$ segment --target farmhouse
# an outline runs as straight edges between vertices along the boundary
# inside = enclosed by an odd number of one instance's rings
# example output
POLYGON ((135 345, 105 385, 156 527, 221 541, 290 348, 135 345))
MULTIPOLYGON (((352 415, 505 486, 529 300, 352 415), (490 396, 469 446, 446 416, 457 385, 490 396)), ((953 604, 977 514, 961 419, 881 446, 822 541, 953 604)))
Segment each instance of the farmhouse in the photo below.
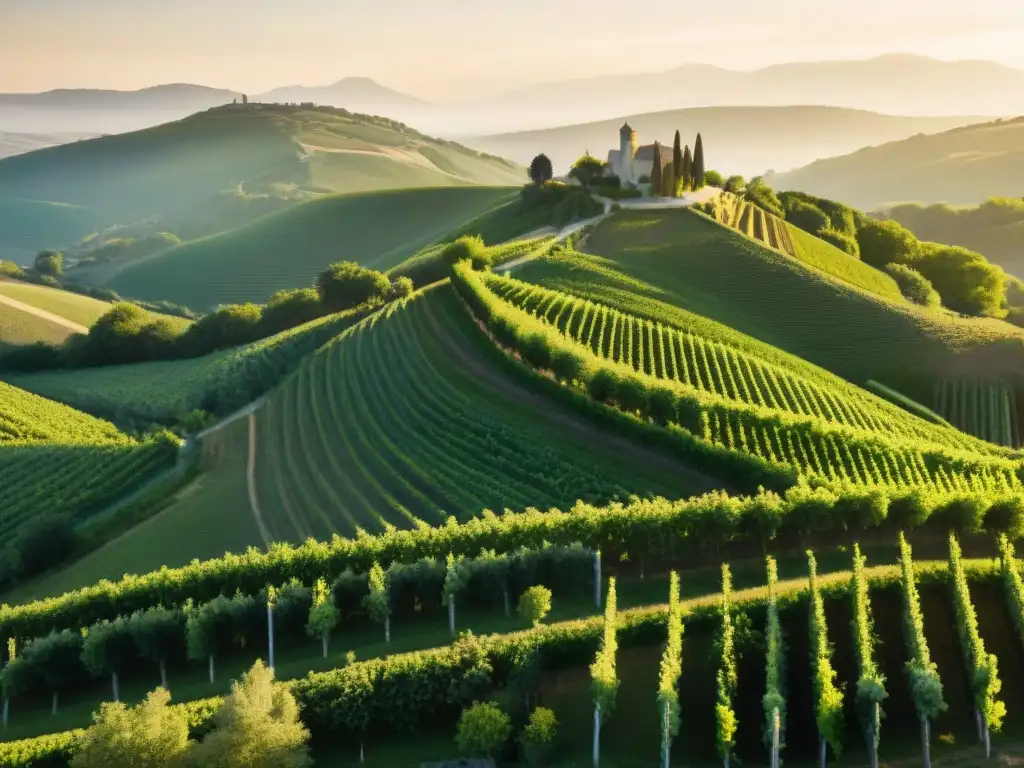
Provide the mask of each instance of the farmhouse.
POLYGON ((607 159, 607 173, 618 177, 623 185, 636 184, 643 178, 649 180, 657 152, 660 153, 661 167, 672 164, 672 148, 656 143, 638 147, 636 131, 626 122, 620 130, 620 149, 609 151, 607 159))

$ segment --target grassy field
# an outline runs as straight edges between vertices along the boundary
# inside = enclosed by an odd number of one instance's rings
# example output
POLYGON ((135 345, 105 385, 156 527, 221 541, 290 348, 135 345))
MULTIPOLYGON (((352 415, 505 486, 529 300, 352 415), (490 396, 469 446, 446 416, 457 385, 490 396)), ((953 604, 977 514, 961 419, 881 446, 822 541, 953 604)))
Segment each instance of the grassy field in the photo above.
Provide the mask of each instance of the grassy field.
POLYGON ((453 228, 502 202, 513 191, 507 188, 463 187, 395 191, 327 197, 296 205, 228 233, 183 244, 118 274, 108 285, 124 296, 152 300, 165 299, 203 310, 218 304, 249 301, 264 302, 277 290, 309 286, 324 267, 336 261, 352 260, 377 269, 388 269, 426 245, 447 235, 453 228))
POLYGON ((221 414, 242 407, 273 386, 298 365, 301 359, 355 322, 360 317, 352 312, 325 317, 244 346, 228 349, 198 358, 17 375, 8 377, 10 381, 27 390, 82 409, 114 418, 124 416, 140 419, 173 420, 197 408, 221 414))
POLYGON ((903 378, 932 375, 1000 376, 1013 374, 1024 361, 1023 332, 1001 321, 962 318, 888 301, 798 263, 698 214, 671 211, 621 212, 602 222, 586 241, 587 254, 564 252, 545 256, 522 267, 516 277, 593 298, 628 311, 639 304, 647 305, 646 314, 693 325, 692 311, 859 383, 872 379, 898 386, 903 378))
POLYGON ((0 383, 0 537, 10 537, 22 524, 42 515, 68 515, 74 522, 81 522, 144 483, 153 475, 173 464, 177 453, 177 442, 165 438, 136 440, 118 431, 113 425, 6 384, 0 383))
POLYGON ((111 308, 109 303, 71 292, 33 284, 0 280, 0 296, 5 296, 58 316, 78 325, 88 327, 111 308))

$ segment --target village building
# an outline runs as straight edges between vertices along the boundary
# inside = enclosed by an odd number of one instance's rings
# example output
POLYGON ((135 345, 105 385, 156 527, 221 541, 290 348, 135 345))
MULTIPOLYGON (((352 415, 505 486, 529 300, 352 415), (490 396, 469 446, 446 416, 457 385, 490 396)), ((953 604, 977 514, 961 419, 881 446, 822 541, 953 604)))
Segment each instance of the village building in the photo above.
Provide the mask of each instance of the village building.
POLYGON ((641 183, 641 178, 646 182, 650 180, 651 172, 655 162, 656 153, 660 153, 661 167, 672 164, 672 147, 656 143, 638 147, 636 131, 626 122, 620 130, 620 148, 608 152, 606 174, 617 176, 624 187, 641 183))

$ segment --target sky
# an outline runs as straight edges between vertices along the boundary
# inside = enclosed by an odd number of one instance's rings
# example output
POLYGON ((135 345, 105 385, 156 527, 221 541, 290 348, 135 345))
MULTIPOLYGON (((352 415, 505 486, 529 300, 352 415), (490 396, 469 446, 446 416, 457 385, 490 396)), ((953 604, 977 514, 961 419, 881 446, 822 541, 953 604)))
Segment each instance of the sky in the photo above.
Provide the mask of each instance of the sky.
POLYGON ((347 76, 367 76, 393 88, 440 103, 468 100, 496 89, 510 89, 538 82, 625 72, 659 71, 695 61, 745 70, 787 61, 865 58, 889 52, 917 53, 943 59, 983 58, 1024 69, 1024 0, 856 0, 732 0, 724 2, 697 0, 373 0, 0 0, 0 92, 30 92, 61 88, 133 89, 169 82, 190 82, 257 94, 286 84, 324 85, 347 76))

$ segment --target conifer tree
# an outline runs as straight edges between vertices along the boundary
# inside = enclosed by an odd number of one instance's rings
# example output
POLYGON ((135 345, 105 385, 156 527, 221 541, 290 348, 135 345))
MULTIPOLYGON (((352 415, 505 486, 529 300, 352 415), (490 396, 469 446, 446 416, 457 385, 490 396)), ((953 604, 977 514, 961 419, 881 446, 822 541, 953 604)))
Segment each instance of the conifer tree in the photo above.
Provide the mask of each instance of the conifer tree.
POLYGON ((650 175, 652 187, 651 192, 653 196, 659 196, 663 193, 661 188, 663 171, 662 167, 660 149, 660 144, 655 141, 653 149, 653 167, 650 175))
POLYGON ((695 189, 696 185, 694 179, 694 171, 693 160, 689 146, 687 145, 683 154, 682 165, 682 182, 684 190, 695 189))
POLYGON ((673 167, 674 189, 678 189, 684 173, 684 161, 681 146, 681 141, 680 132, 676 130, 674 139, 673 150, 673 167))
POLYGON ((702 188, 705 184, 705 180, 706 168, 705 164, 703 144, 701 135, 698 133, 696 138, 693 155, 693 167, 692 171, 693 185, 694 189, 702 188))

